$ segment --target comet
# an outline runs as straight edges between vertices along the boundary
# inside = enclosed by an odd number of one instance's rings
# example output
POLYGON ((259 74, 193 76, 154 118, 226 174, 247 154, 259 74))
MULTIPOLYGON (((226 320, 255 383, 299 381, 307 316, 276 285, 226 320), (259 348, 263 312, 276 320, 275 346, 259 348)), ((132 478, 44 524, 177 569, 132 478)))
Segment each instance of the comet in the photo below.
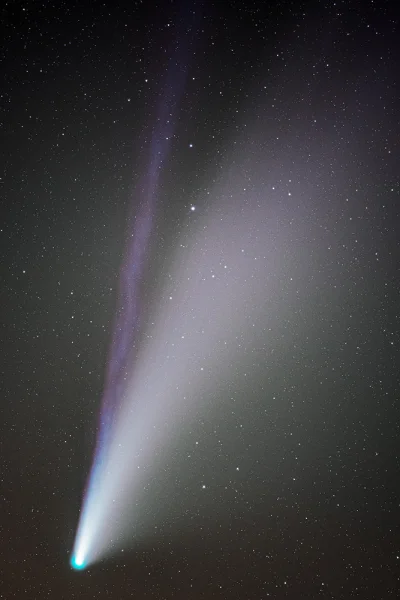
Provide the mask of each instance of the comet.
POLYGON ((163 165, 168 157, 177 119, 180 100, 184 91, 188 68, 188 61, 197 19, 197 11, 192 9, 194 5, 184 4, 178 28, 177 38, 173 45, 174 50, 167 68, 158 106, 153 133, 148 149, 149 154, 147 167, 136 191, 134 204, 136 207, 139 199, 139 209, 131 211, 128 221, 128 235, 124 261, 121 268, 118 301, 109 356, 99 421, 97 439, 92 466, 87 482, 70 564, 75 570, 82 570, 92 562, 96 535, 95 524, 100 508, 100 491, 104 477, 104 470, 109 466, 109 448, 115 434, 116 420, 122 403, 126 380, 131 368, 131 364, 137 349, 136 339, 141 317, 140 294, 140 286, 146 266, 149 242, 152 230, 160 177, 163 165))

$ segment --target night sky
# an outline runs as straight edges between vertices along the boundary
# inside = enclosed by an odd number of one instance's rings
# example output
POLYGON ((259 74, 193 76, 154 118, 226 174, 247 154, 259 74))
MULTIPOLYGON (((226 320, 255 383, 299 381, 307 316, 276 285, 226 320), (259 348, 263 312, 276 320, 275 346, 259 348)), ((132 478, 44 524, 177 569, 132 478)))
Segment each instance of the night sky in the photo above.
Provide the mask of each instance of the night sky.
POLYGON ((400 597, 399 390, 400 181, 399 20, 395 2, 343 1, 219 2, 194 0, 162 2, 39 1, 5 2, 1 9, 0 163, 1 251, 0 553, 0 599, 264 599, 384 599, 400 597), (112 353, 127 345, 118 373, 140 396, 113 395, 107 408, 137 410, 138 419, 127 420, 125 436, 143 436, 147 462, 140 480, 135 476, 136 458, 124 445, 115 473, 124 472, 125 541, 81 573, 73 570, 69 563, 93 456, 112 353), (150 202, 147 217, 141 221, 146 199, 150 202), (165 412, 166 429, 157 430, 165 412))

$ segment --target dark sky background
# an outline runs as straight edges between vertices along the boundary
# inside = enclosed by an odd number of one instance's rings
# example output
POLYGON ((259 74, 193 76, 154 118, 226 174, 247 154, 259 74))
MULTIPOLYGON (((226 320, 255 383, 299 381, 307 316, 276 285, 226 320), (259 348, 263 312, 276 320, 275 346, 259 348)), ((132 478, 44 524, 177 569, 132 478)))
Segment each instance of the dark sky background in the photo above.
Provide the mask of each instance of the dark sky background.
MULTIPOLYGON (((194 423, 193 433, 208 450, 189 475, 169 481, 178 515, 180 498, 186 498, 185 513, 178 528, 168 521, 163 531, 123 554, 77 573, 68 566, 86 478, 90 466, 117 297, 118 282, 131 208, 135 211, 135 185, 147 167, 149 143, 167 66, 185 17, 178 2, 52 2, 6 2, 1 6, 0 165, 1 222, 0 313, 1 322, 0 483, 0 599, 207 599, 398 598, 400 593, 399 496, 399 261, 400 257, 398 15, 395 2, 214 2, 185 4, 197 13, 187 62, 188 72, 169 156, 162 173, 147 280, 155 280, 190 213, 190 205, 212 187, 230 156, 255 147, 249 161, 281 186, 263 201, 273 203, 290 219, 292 208, 284 182, 290 179, 301 187, 304 210, 301 233, 293 234, 300 272, 307 271, 300 308, 290 286, 281 285, 282 300, 293 312, 275 316, 279 332, 270 334, 264 368, 252 384, 234 378, 228 387, 241 409, 194 423), (206 503, 191 492, 209 469, 214 485, 206 503), (221 465, 246 465, 228 478, 217 471, 221 465)), ((180 455, 170 461, 179 468, 180 455)))

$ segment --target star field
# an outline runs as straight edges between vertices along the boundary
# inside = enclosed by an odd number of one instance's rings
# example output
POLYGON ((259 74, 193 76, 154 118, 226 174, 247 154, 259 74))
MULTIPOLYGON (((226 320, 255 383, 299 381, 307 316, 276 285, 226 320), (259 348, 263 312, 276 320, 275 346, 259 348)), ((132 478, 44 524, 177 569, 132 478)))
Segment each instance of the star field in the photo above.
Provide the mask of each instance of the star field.
POLYGON ((0 526, 2 561, 0 598, 147 598, 151 599, 268 598, 398 598, 400 563, 398 501, 399 451, 399 185, 398 12, 393 2, 217 3, 36 2, 7 2, 2 9, 1 168, 0 172, 2 261, 1 309, 3 398, 1 412, 0 526), (123 391, 108 404, 117 424, 110 439, 110 467, 100 486, 104 512, 93 518, 93 566, 77 571, 69 563, 96 445, 113 340, 127 322, 122 280, 130 283, 134 263, 138 316, 118 376, 123 391), (138 238, 135 227, 150 187, 154 192, 148 238, 139 262, 128 262, 127 251, 138 238))

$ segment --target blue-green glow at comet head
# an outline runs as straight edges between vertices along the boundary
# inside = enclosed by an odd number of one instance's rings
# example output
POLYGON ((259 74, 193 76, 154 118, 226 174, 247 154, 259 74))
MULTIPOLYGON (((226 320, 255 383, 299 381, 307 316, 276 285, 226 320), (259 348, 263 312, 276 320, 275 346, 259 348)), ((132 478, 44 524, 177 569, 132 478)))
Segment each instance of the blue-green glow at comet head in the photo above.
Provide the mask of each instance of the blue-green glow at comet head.
POLYGON ((70 563, 72 568, 75 570, 83 570, 86 566, 86 565, 83 559, 77 557, 76 555, 72 556, 70 563))

